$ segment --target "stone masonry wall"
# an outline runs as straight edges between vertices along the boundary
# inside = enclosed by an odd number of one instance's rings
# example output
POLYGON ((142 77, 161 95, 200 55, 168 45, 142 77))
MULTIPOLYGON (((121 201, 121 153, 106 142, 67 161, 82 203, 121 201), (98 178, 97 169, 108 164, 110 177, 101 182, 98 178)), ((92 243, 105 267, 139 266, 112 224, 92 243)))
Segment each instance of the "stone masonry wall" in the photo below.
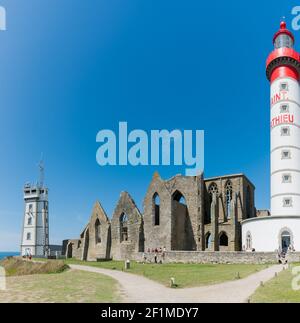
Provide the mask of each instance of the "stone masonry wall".
MULTIPOLYGON (((160 254, 157 254, 157 260, 158 262, 162 261, 162 263, 188 263, 211 264, 272 264, 278 263, 278 258, 277 253, 265 253, 232 252, 211 252, 175 251, 171 251, 160 254)), ((143 261, 145 255, 147 262, 155 263, 154 262, 155 253, 138 253, 133 256, 132 260, 143 261)), ((287 256, 288 262, 300 262, 300 253, 291 253, 287 256)))
MULTIPOLYGON (((96 203, 88 223, 80 235, 79 239, 67 240, 63 242, 63 253, 80 259, 93 261, 112 258, 121 260, 134 258, 135 254, 143 251, 147 252, 160 249, 170 251, 170 261, 200 262, 205 261, 210 262, 218 262, 218 256, 221 262, 226 262, 226 252, 238 251, 242 250, 240 221, 244 219, 255 215, 254 187, 248 179, 242 174, 203 179, 203 174, 198 176, 187 176, 177 175, 168 180, 163 180, 158 173, 155 173, 149 186, 143 204, 143 214, 139 211, 130 195, 126 191, 122 193, 114 212, 111 223, 99 201, 96 203), (212 203, 210 187, 215 187, 215 203, 212 203), (208 252, 219 251, 223 253, 219 256, 212 252, 212 261, 208 252), (230 205, 226 201, 226 196, 232 195, 230 205), (177 251, 183 252, 179 258, 175 255, 177 251), (204 254, 198 253, 205 250, 208 251, 204 254), (192 255, 189 251, 197 252, 192 255)), ((243 254, 241 262, 245 258, 243 254)))
POLYGON ((201 182, 202 178, 200 176, 194 177, 189 177, 178 175, 167 181, 162 180, 156 172, 151 182, 144 200, 144 221, 145 243, 145 250, 160 248, 173 249, 178 247, 182 249, 186 247, 190 250, 202 250, 202 223, 201 219, 202 207, 202 197, 201 182), (180 221, 177 221, 179 216, 178 212, 180 211, 177 203, 176 196, 182 196, 186 204, 187 210, 181 207, 181 216, 186 218, 185 222, 190 241, 183 242, 183 231, 179 229, 180 221), (154 220, 155 207, 154 202, 154 197, 158 194, 160 201, 160 216, 159 225, 155 225, 154 220))
POLYGON ((100 203, 96 202, 94 206, 90 220, 85 233, 83 245, 83 253, 82 260, 88 260, 93 261, 99 259, 109 259, 110 254, 111 242, 111 229, 110 222, 107 216, 100 203), (96 225, 99 222, 99 237, 97 240, 96 225))
POLYGON ((205 248, 202 250, 213 251, 242 251, 241 240, 241 233, 240 222, 244 219, 255 216, 255 206, 254 195, 255 187, 243 174, 238 175, 224 176, 204 180, 205 186, 205 193, 204 230, 205 248), (226 187, 230 183, 232 191, 230 210, 227 209, 226 202, 227 198, 226 187), (228 237, 228 246, 218 246, 218 240, 223 233, 228 237), (212 202, 211 187, 215 187, 216 200, 214 204, 212 202), (212 244, 209 246, 207 242, 210 235, 212 238, 212 244))
POLYGON ((111 225, 112 238, 111 257, 115 260, 119 260, 126 259, 131 256, 134 252, 144 251, 144 242, 143 227, 142 216, 135 203, 127 192, 122 192, 118 203, 116 207, 112 218, 111 225), (125 214, 128 219, 127 227, 128 233, 128 241, 122 241, 121 234, 122 236, 121 227, 121 216, 125 214))

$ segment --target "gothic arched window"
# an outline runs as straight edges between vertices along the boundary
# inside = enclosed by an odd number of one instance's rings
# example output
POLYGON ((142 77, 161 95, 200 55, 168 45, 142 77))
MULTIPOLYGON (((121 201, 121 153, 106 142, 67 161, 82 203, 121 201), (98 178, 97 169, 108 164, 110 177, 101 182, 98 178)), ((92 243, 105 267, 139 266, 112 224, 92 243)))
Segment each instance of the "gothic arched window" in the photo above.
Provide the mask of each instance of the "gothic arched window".
POLYGON ((252 250, 252 237, 250 232, 247 232, 246 239, 246 250, 252 250))
POLYGON ((211 245, 211 241, 212 237, 210 232, 208 232, 205 237, 205 248, 208 249, 209 249, 210 245, 211 245))
POLYGON ((216 183, 211 183, 208 189, 209 197, 209 199, 208 212, 205 213, 209 215, 208 216, 206 219, 206 224, 212 223, 211 222, 211 206, 213 199, 214 194, 216 197, 220 194, 219 193, 218 187, 216 183))
POLYGON ((101 225, 99 220, 98 217, 95 223, 95 242, 96 244, 101 243, 101 225))
POLYGON ((184 196, 183 196, 181 192, 177 191, 173 194, 173 201, 177 201, 178 202, 181 204, 186 205, 186 201, 184 196))
POLYGON ((123 214, 120 217, 120 233, 121 237, 120 238, 121 242, 128 241, 128 217, 125 213, 121 213, 123 214))
POLYGON ((232 188, 232 184, 231 181, 227 181, 227 182, 225 186, 225 202, 226 218, 229 219, 230 219, 231 214, 230 210, 231 212, 232 191, 233 192, 232 188))
POLYGON ((219 194, 218 189, 218 187, 216 183, 212 183, 209 187, 208 191, 211 196, 214 194, 218 195, 219 194))
POLYGON ((155 226, 159 226, 160 224, 160 198, 158 194, 159 193, 155 193, 153 197, 153 205, 154 211, 153 209, 154 215, 153 220, 154 220, 153 222, 155 226))

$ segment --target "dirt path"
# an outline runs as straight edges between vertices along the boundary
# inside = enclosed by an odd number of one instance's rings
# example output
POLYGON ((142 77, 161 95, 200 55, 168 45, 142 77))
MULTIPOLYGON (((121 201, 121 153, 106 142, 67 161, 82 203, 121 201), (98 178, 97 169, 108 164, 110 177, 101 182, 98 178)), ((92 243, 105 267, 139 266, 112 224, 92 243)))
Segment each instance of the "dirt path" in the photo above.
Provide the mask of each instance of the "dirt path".
POLYGON ((181 289, 174 289, 168 288, 158 283, 141 276, 114 270, 104 269, 79 265, 69 265, 73 269, 82 270, 91 272, 104 274, 113 278, 119 282, 121 290, 120 292, 124 302, 143 303, 177 303, 181 302, 186 303, 241 303, 246 302, 259 286, 261 282, 265 282, 271 279, 284 268, 282 265, 276 265, 251 275, 247 278, 210 286, 181 289))

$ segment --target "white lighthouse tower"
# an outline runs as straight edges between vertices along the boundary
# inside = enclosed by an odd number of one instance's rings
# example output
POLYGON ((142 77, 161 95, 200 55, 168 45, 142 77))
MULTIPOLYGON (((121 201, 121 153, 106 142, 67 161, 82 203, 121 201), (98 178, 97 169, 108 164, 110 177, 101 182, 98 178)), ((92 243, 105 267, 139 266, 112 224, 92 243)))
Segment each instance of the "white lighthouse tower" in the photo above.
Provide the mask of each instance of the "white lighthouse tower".
POLYGON ((289 250, 295 250, 300 251, 300 88, 299 84, 300 68, 300 56, 294 49, 294 36, 287 28, 286 23, 282 20, 279 31, 274 36, 273 40, 274 48, 267 60, 266 71, 267 77, 271 84, 270 113, 271 119, 270 126, 271 148, 270 146, 271 160, 271 216, 257 218, 246 220, 242 223, 242 228, 243 244, 246 248, 258 251, 276 251, 285 252, 289 250))
POLYGON ((267 76, 271 83, 271 212, 272 216, 300 216, 300 98, 299 75, 299 54, 293 50, 294 42, 294 38, 291 32, 286 29, 286 22, 281 22, 280 29, 275 35, 274 40, 275 51, 272 52, 267 61, 267 76))
POLYGON ((49 241, 48 196, 48 189, 44 186, 43 179, 44 167, 42 161, 39 166, 40 168, 40 180, 36 185, 26 184, 24 187, 24 197, 25 205, 21 247, 21 255, 34 256, 46 256, 49 252, 49 241))

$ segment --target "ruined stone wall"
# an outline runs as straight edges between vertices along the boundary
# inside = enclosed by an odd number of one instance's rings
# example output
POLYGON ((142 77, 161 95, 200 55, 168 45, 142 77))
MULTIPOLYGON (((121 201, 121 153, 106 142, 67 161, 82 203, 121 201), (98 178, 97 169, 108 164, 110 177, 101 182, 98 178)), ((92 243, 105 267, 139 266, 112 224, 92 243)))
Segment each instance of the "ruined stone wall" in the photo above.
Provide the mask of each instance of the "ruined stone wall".
MULTIPOLYGON (((243 219, 256 215, 254 196, 254 187, 248 179, 242 174, 219 177, 204 180, 202 175, 191 177, 178 175, 168 180, 162 180, 158 173, 155 173, 145 196, 143 206, 143 217, 129 194, 125 192, 122 193, 114 212, 111 224, 99 201, 95 205, 88 224, 82 232, 76 244, 73 240, 72 253, 75 258, 86 260, 108 259, 112 258, 124 260, 141 251, 146 252, 157 249, 162 249, 178 251, 217 251, 226 252, 242 250, 241 241, 241 227, 240 223, 243 219), (122 238, 120 218, 123 213, 129 218, 124 226, 128 229, 126 239, 122 238), (232 189, 232 197, 230 203, 226 203, 226 186, 229 181, 232 189), (213 183, 216 187, 215 197, 213 205, 209 189, 213 183), (224 232, 227 239, 226 244, 220 242, 224 232), (213 237, 208 247, 209 235, 213 237), (156 196, 160 202, 155 203, 156 196)), ((66 240, 64 244, 64 252, 66 253, 67 246, 72 240, 66 240)))
POLYGON ((167 181, 163 181, 158 174, 155 174, 151 182, 144 200, 144 222, 145 244, 145 250, 160 248, 173 249, 178 247, 183 249, 186 248, 192 250, 202 249, 202 207, 203 209, 201 184, 202 176, 192 177, 188 177, 179 175, 174 177, 167 181), (159 225, 155 225, 155 206, 154 199, 157 194, 160 200, 159 212, 160 216, 159 225), (179 196, 183 196, 186 208, 178 206, 179 196), (185 231, 178 227, 184 220, 186 225, 185 231))
POLYGON ((193 237, 193 232, 191 224, 187 206, 180 203, 176 201, 173 201, 173 205, 174 227, 174 235, 177 239, 173 241, 172 248, 174 250, 190 250, 194 248, 193 237))
POLYGON ((81 249, 81 240, 79 239, 67 239, 69 240, 64 240, 63 243, 62 256, 64 256, 67 258, 72 258, 81 259, 82 250, 81 249))
POLYGON ((166 182, 166 184, 170 192, 171 204, 171 208, 169 216, 171 219, 171 246, 172 250, 202 250, 202 237, 201 233, 202 219, 202 193, 201 186, 202 176, 195 177, 177 176, 166 182), (180 205, 180 201, 177 201, 178 197, 176 195, 182 196, 185 200, 184 205, 180 205))
POLYGON ((126 259, 131 257, 133 253, 140 252, 144 251, 144 239, 143 224, 142 217, 134 201, 127 192, 122 192, 114 212, 111 223, 112 225, 112 239, 111 256, 113 259, 120 260, 126 259), (121 218, 123 215, 127 216, 128 220, 126 225, 128 233, 128 238, 126 242, 122 238, 122 227, 121 218))
POLYGON ((82 259, 85 260, 94 261, 98 259, 109 259, 110 255, 111 239, 111 229, 110 222, 105 212, 98 201, 94 206, 90 220, 88 225, 85 231, 82 246, 83 250, 82 255, 82 259), (95 233, 98 232, 98 235, 95 233))
POLYGON ((143 213, 144 221, 145 246, 145 250, 149 249, 153 249, 161 247, 166 247, 167 249, 171 249, 171 217, 170 219, 171 202, 170 193, 167 188, 164 182, 156 172, 153 178, 147 191, 143 204, 144 214, 143 213), (159 207, 159 225, 155 225, 155 207, 154 200, 155 194, 157 194, 160 202, 159 207))
MULTIPOLYGON (((162 263, 188 263, 211 264, 273 264, 278 263, 278 257, 277 253, 265 253, 261 252, 257 253, 245 252, 203 252, 195 251, 197 252, 187 251, 170 251, 163 254, 158 254, 157 258, 158 262, 162 261, 162 263)), ((132 260, 143 261, 143 256, 146 256, 146 262, 154 263, 154 253, 147 253, 143 255, 142 253, 138 253, 133 256, 132 260)), ((287 258, 290 263, 300 262, 300 253, 290 253, 287 258)))
POLYGON ((250 217, 254 217, 256 214, 254 196, 255 187, 253 185, 244 175, 231 175, 205 180, 205 195, 204 202, 205 206, 204 217, 204 230, 205 248, 202 250, 238 251, 242 250, 241 241, 241 227, 240 222, 244 219, 250 217), (216 224, 213 222, 218 220, 217 231, 214 238, 218 240, 224 231, 228 238, 228 246, 219 246, 216 240, 214 240, 215 245, 207 247, 207 237, 215 231, 216 224), (217 204, 215 208, 219 214, 213 214, 213 211, 209 207, 212 201, 212 194, 211 196, 212 187, 215 187, 216 194, 217 198, 216 202, 217 204), (226 203, 227 197, 226 188, 228 183, 230 183, 232 190, 232 198, 229 208, 226 203), (212 220, 212 214, 214 217, 212 220))
POLYGON ((61 252, 62 256, 64 256, 66 255, 66 249, 68 244, 70 240, 71 239, 66 239, 62 241, 62 254, 61 252))
POLYGON ((210 201, 209 194, 210 187, 214 184, 217 185, 219 201, 219 218, 220 222, 227 222, 226 213, 226 184, 230 181, 232 185, 233 194, 237 194, 237 213, 238 221, 241 221, 247 218, 246 209, 247 192, 247 188, 249 187, 250 195, 250 209, 251 217, 255 217, 255 202, 254 198, 255 188, 251 182, 243 175, 234 175, 230 176, 227 176, 205 180, 205 204, 208 211, 210 201))
MULTIPOLYGON (((255 188, 253 184, 244 176, 243 177, 243 189, 242 204, 244 208, 243 216, 242 220, 244 220, 250 218, 256 217, 255 198, 255 188), (249 211, 246 209, 248 209, 247 205, 248 203, 247 201, 249 197, 249 211)), ((240 217, 239 220, 241 220, 240 217)))

